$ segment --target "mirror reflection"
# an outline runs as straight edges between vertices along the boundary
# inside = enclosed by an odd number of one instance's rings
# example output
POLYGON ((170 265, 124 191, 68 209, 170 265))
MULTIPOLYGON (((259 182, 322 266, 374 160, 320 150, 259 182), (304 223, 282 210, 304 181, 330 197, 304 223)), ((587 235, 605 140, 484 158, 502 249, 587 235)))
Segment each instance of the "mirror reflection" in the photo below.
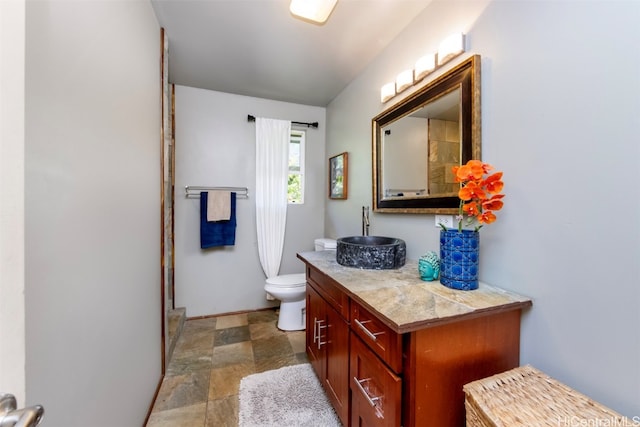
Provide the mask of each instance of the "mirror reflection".
POLYGON ((459 87, 443 95, 412 113, 382 128, 381 154, 383 199, 396 198, 414 198, 452 196, 457 194, 458 185, 449 172, 453 166, 460 164, 461 155, 460 124, 460 99, 461 91, 459 87))
POLYGON ((480 58, 477 54, 467 59, 373 119, 373 168, 374 210, 380 212, 433 213, 457 213, 459 184, 455 182, 450 168, 473 159, 480 159, 480 58))

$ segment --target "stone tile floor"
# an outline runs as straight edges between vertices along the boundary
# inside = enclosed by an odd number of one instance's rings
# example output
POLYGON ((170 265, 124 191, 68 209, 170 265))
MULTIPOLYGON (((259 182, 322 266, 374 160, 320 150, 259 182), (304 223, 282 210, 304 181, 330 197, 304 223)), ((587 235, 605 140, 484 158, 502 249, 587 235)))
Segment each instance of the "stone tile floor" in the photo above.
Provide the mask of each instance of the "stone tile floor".
POLYGON ((238 426, 238 394, 240 381, 244 376, 273 369, 308 362, 305 350, 305 331, 286 332, 276 329, 278 311, 272 309, 260 311, 186 321, 178 341, 146 427, 217 427, 238 426))

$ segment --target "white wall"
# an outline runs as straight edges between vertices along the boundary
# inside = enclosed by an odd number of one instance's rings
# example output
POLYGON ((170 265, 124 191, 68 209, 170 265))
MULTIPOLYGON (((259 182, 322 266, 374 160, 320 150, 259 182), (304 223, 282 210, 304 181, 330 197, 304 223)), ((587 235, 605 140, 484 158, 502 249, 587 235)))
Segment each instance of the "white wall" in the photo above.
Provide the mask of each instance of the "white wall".
POLYGON ((382 141, 382 157, 386 172, 382 176, 382 191, 389 189, 407 190, 411 189, 428 191, 427 167, 428 149, 428 120, 424 118, 409 117, 388 126, 383 130, 390 131, 389 135, 383 135, 382 141))
POLYGON ((25 403, 25 310, 24 289, 25 283, 24 268, 24 101, 25 13, 25 0, 0 1, 0 392, 14 394, 20 406, 25 403))
MULTIPOLYGON (((326 233, 333 237, 360 233, 359 206, 371 204, 371 119, 386 107, 379 102, 379 88, 425 53, 436 50, 439 41, 454 31, 466 32, 468 52, 482 55, 482 158, 504 172, 506 203, 496 222, 482 229, 480 280, 533 297, 534 305, 523 317, 521 363, 529 363, 627 416, 640 416, 640 286, 640 202, 635 173, 640 152, 637 133, 640 104, 639 3, 631 1, 604 2, 580 1, 517 2, 513 1, 434 1, 328 108, 327 152, 350 151, 350 199, 345 203, 327 202, 326 233)), ((388 235, 406 239, 409 258, 416 258, 427 250, 438 250, 438 234, 433 215, 375 214, 371 217, 371 234, 388 235)))
POLYGON ((265 299, 264 284, 265 278, 258 256, 255 211, 255 123, 247 122, 247 115, 306 122, 319 122, 319 129, 309 129, 306 134, 306 177, 305 204, 288 206, 285 240, 280 274, 304 272, 303 263, 295 257, 297 252, 313 250, 313 238, 322 237, 324 208, 327 191, 326 181, 327 157, 325 153, 325 109, 321 108, 230 94, 176 85, 176 131, 175 270, 176 307, 186 307, 187 317, 225 313, 263 308, 276 304, 265 299), (220 186, 249 187, 249 199, 237 199, 237 224, 235 245, 201 250, 199 236, 199 199, 184 197, 184 186, 194 186, 220 186))
POLYGON ((26 184, 26 327, 27 399, 30 404, 39 403, 45 406, 45 426, 141 426, 161 376, 160 244, 160 29, 148 1, 122 2, 100 1, 40 1, 27 3, 26 23, 26 184))

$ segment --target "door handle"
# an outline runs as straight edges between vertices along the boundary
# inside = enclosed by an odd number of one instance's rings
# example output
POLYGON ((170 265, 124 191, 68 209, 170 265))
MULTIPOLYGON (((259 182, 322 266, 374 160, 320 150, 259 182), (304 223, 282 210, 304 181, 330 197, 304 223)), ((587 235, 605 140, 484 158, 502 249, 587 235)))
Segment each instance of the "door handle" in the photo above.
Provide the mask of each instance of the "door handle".
POLYGON ((44 408, 40 405, 36 405, 17 410, 17 403, 15 398, 13 395, 0 392, 0 427, 33 427, 38 425, 42 419, 44 414, 44 408))

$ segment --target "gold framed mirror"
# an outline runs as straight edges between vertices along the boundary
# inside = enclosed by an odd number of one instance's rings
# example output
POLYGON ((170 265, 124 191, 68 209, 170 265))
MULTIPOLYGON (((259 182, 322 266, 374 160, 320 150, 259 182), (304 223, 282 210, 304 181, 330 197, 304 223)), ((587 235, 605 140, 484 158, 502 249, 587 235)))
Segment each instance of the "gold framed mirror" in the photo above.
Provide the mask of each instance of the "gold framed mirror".
POLYGON ((372 119, 373 207, 375 212, 454 214, 458 212, 459 200, 457 194, 460 185, 455 183, 450 167, 464 163, 472 159, 480 160, 481 142, 480 74, 481 64, 480 55, 473 55, 372 119))

